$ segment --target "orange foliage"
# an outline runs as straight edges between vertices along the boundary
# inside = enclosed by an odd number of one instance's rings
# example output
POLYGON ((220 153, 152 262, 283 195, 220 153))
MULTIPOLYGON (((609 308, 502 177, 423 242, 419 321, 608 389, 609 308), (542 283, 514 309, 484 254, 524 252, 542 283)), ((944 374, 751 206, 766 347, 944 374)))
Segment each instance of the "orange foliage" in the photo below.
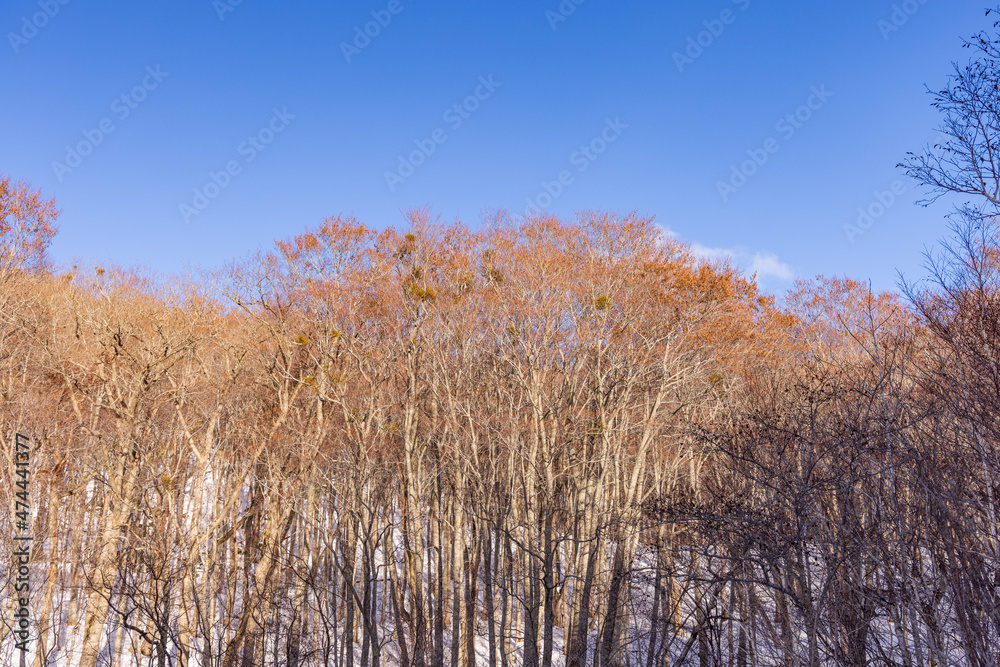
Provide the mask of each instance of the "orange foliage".
POLYGON ((38 190, 33 190, 27 183, 20 181, 15 182, 9 177, 0 175, 0 271, 37 269, 44 266, 46 250, 56 232, 55 221, 59 213, 53 199, 45 200, 38 190))

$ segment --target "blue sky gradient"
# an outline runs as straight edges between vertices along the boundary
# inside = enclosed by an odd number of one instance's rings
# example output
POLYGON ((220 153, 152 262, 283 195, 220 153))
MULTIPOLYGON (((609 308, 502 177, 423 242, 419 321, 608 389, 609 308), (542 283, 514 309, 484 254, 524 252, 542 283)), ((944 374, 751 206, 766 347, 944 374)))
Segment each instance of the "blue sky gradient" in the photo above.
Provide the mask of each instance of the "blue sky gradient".
POLYGON ((560 216, 591 208, 655 215, 659 223, 708 256, 729 255, 771 291, 782 292, 797 276, 846 275, 892 290, 898 270, 919 277, 922 250, 947 234, 948 197, 925 209, 914 204, 924 193, 895 167, 907 153, 933 141, 939 120, 924 87, 941 88, 954 63, 969 60, 960 40, 993 25, 983 3, 964 0, 854 0, 783 3, 743 0, 613 3, 606 0, 446 3, 412 0, 331 3, 216 0, 93 4, 75 0, 11 0, 0 7, 0 75, 7 88, 0 106, 0 172, 29 180, 64 209, 52 253, 56 262, 139 264, 161 271, 179 271, 190 265, 213 267, 318 224, 325 216, 349 212, 375 228, 403 225, 405 210, 426 205, 446 220, 459 218, 475 226, 483 209, 502 207, 521 214, 530 202, 560 216), (862 208, 872 216, 868 228, 850 231, 862 208))

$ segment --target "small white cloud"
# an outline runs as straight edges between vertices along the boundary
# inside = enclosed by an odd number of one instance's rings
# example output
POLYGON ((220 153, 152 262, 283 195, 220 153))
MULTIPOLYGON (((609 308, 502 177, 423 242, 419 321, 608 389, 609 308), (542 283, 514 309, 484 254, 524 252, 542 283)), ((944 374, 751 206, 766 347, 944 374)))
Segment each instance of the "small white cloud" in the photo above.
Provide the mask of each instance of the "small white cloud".
MULTIPOLYGON (((758 280, 770 278, 786 281, 792 280, 795 274, 791 267, 782 261, 773 253, 751 253, 742 248, 715 248, 706 246, 696 242, 689 242, 690 253, 697 259, 708 262, 721 261, 726 261, 741 267, 749 274, 756 274, 758 280)), ((661 225, 663 236, 668 239, 681 241, 680 235, 669 228, 661 225)))
POLYGON ((655 227, 660 231, 661 236, 664 241, 668 241, 679 240, 679 235, 668 227, 658 223, 654 223, 655 227))
POLYGON ((783 280, 790 280, 794 277, 794 273, 788 265, 782 262, 774 254, 764 254, 758 253, 753 256, 753 261, 750 270, 752 273, 756 273, 759 277, 773 277, 783 280))
POLYGON ((735 260, 738 254, 732 250, 724 248, 711 248, 696 242, 690 244, 691 253, 697 258, 708 261, 723 260, 735 260))

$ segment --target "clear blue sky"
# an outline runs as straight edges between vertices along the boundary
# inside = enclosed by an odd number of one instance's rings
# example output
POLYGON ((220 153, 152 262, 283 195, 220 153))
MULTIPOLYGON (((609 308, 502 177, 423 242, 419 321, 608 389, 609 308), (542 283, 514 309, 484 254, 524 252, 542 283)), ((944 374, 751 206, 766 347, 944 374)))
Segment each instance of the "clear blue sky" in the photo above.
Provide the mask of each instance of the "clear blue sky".
POLYGON ((924 88, 943 85, 954 61, 968 61, 960 39, 991 25, 982 0, 820 0, 800 3, 745 0, 611 2, 602 0, 560 0, 432 3, 428 0, 337 2, 202 0, 91 3, 78 0, 7 0, 1 10, 0 171, 35 183, 64 209, 52 254, 58 262, 141 264, 163 271, 181 271, 187 263, 212 267, 319 223, 325 216, 349 212, 376 228, 402 224, 405 209, 427 205, 444 218, 476 223, 483 208, 501 207, 522 213, 529 198, 562 216, 591 207, 647 214, 706 254, 731 252, 740 265, 760 268, 764 287, 781 292, 796 277, 839 274, 872 281, 876 288, 894 288, 896 269, 918 277, 923 248, 946 234, 947 200, 925 209, 914 204, 921 192, 894 165, 933 138, 938 119, 924 88), (844 228, 899 180, 907 189, 852 244, 844 228), (768 160, 723 200, 718 182, 731 180, 732 169, 755 155, 768 160), (797 110, 803 122, 778 122, 797 110), (211 172, 225 188, 209 185, 211 172))

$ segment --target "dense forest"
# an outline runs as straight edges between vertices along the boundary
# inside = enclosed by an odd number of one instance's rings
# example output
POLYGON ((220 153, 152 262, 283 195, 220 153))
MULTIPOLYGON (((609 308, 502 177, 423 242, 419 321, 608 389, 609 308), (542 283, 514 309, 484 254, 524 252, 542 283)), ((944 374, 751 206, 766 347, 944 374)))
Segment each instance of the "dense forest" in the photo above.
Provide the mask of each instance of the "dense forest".
MULTIPOLYGON (((341 215, 216 272, 160 280, 124 266, 54 268, 46 257, 58 213, 55 203, 11 176, 0 179, 0 432, 5 440, 0 532, 15 533, 15 434, 30 438, 32 665, 443 667, 874 665, 1000 665, 1000 458, 1000 225, 993 155, 998 131, 996 43, 983 38, 973 65, 959 70, 934 100, 945 116, 943 143, 908 157, 903 167, 935 193, 956 192, 979 199, 955 212, 950 239, 927 255, 927 276, 890 295, 844 277, 805 280, 777 301, 731 264, 701 260, 647 217, 588 211, 572 219, 492 213, 475 224, 436 221, 426 210, 412 211, 407 228, 378 230, 341 215)), ((13 568, 3 568, 0 662, 15 665, 13 568)), ((0 562, 14 562, 15 541, 2 539, 0 562)))

